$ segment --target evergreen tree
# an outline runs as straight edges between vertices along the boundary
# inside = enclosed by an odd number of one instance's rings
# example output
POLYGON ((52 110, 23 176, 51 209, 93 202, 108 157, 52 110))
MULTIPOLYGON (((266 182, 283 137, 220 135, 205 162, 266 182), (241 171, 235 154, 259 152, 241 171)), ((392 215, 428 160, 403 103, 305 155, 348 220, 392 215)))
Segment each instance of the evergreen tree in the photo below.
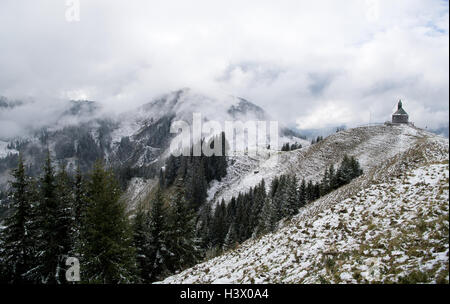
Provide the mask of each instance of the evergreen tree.
POLYGON ((60 211, 62 207, 58 198, 57 187, 54 171, 51 162, 50 152, 48 150, 46 161, 43 170, 43 175, 40 180, 40 188, 38 208, 37 213, 40 230, 37 247, 37 261, 38 265, 31 273, 36 281, 42 283, 50 284, 65 283, 65 274, 61 268, 63 255, 66 253, 61 245, 67 241, 62 239, 59 231, 60 227, 60 211))
POLYGON ((260 214, 265 202, 266 194, 265 182, 264 179, 255 187, 254 192, 253 202, 250 207, 249 229, 252 236, 256 231, 257 225, 258 227, 259 218, 259 214, 260 214))
POLYGON ((163 201, 161 189, 158 187, 155 198, 152 202, 149 223, 149 253, 148 255, 151 267, 150 272, 147 279, 151 282, 163 279, 166 276, 170 273, 170 269, 169 265, 171 257, 170 257, 168 236, 167 233, 169 229, 166 221, 168 216, 168 213, 163 201))
POLYGON ((66 259, 68 258, 74 247, 75 224, 73 214, 74 200, 74 196, 72 184, 72 181, 66 171, 64 165, 61 165, 60 171, 56 174, 56 196, 58 201, 58 205, 56 211, 56 238, 58 242, 59 253, 57 273, 59 278, 59 283, 65 283, 65 271, 67 267, 65 264, 66 259))
POLYGON ((330 190, 330 181, 329 170, 327 167, 325 170, 324 176, 320 184, 320 195, 322 196, 327 194, 330 190))
POLYGON ((316 199, 320 198, 320 185, 319 183, 315 183, 313 189, 313 200, 318 200, 316 199))
POLYGON ((223 199, 220 204, 217 205, 214 211, 214 215, 213 219, 211 233, 212 231, 212 245, 221 248, 223 244, 224 239, 228 230, 228 228, 226 225, 226 207, 225 202, 223 199))
POLYGON ((82 280, 89 283, 130 283, 136 281, 136 271, 135 254, 132 245, 132 235, 130 227, 123 202, 119 200, 121 193, 119 185, 111 170, 105 170, 102 161, 96 161, 88 186, 88 198, 89 200, 86 212, 86 216, 81 234, 82 242, 81 258, 82 280))
POLYGON ((333 189, 337 189, 336 174, 335 170, 334 165, 331 165, 329 168, 328 174, 329 178, 329 186, 328 188, 329 192, 335 190, 333 189))
POLYGON ((35 245, 36 235, 34 229, 33 222, 35 219, 32 205, 32 201, 35 196, 31 187, 29 177, 26 176, 23 160, 21 155, 19 155, 18 165, 16 169, 12 171, 13 180, 11 183, 11 189, 9 194, 10 202, 10 206, 13 211, 5 220, 5 228, 1 230, 0 243, 0 257, 2 264, 0 278, 0 282, 7 283, 27 283, 31 282, 30 278, 27 276, 27 272, 33 268, 35 264, 35 245))
POLYGON ((269 196, 265 199, 264 203, 263 208, 260 213, 258 225, 256 229, 256 234, 259 235, 263 235, 263 234, 272 232, 275 230, 277 221, 276 209, 273 203, 273 199, 269 196))
POLYGON ((169 267, 172 272, 194 265, 199 258, 200 252, 198 246, 199 242, 195 235, 195 229, 194 214, 188 209, 186 201, 184 197, 184 191, 181 179, 177 184, 176 193, 171 203, 171 207, 169 216, 168 233, 168 249, 171 258, 169 262, 169 267))
POLYGON ((276 217, 277 221, 278 221, 285 217, 286 213, 285 215, 286 210, 284 206, 285 206, 285 204, 288 200, 288 185, 287 176, 283 175, 281 175, 279 179, 279 182, 278 187, 273 200, 275 208, 276 208, 276 217))
POLYGON ((159 183, 160 187, 165 187, 165 177, 164 170, 161 168, 159 172, 159 183))
POLYGON ((135 250, 138 275, 143 283, 150 283, 149 275, 151 271, 152 266, 149 259, 149 216, 148 212, 144 210, 143 206, 139 206, 136 211, 136 215, 133 222, 133 243, 135 250))
POLYGON ((167 187, 172 185, 175 180, 176 177, 179 169, 179 161, 175 156, 171 155, 170 155, 166 161, 165 164, 164 181, 164 185, 161 185, 167 187))
POLYGON ((202 157, 193 157, 190 164, 190 168, 187 173, 186 192, 186 198, 188 202, 190 208, 197 211, 200 207, 205 201, 207 196, 207 184, 204 169, 204 165, 202 157))
POLYGON ((212 235, 210 231, 212 226, 211 205, 209 204, 205 204, 202 208, 199 213, 197 224, 197 228, 198 227, 196 232, 197 236, 200 240, 200 244, 201 248, 205 251, 207 249, 211 246, 212 239, 211 238, 212 235))
POLYGON ((352 174, 352 176, 351 174, 352 179, 356 178, 362 175, 363 174, 363 170, 361 168, 359 163, 356 159, 356 158, 352 156, 350 160, 350 166, 352 174))
POLYGON ((86 225, 89 223, 85 223, 85 218, 87 203, 87 191, 85 182, 82 175, 81 170, 79 165, 77 165, 75 179, 73 187, 74 196, 73 201, 73 206, 72 210, 73 214, 73 223, 74 221, 73 235, 74 247, 73 252, 75 256, 78 256, 82 246, 81 241, 80 235, 83 223, 86 225))
POLYGON ((230 225, 224 241, 223 250, 225 251, 236 248, 235 247, 237 242, 236 240, 237 238, 235 224, 233 221, 230 225))
POLYGON ((306 188, 306 198, 307 202, 309 202, 313 201, 315 196, 314 193, 314 186, 312 180, 308 181, 306 188))
POLYGON ((288 217, 295 215, 298 211, 298 198, 297 183, 297 179, 295 175, 291 176, 293 177, 288 177, 286 181, 286 199, 283 203, 283 217, 289 216, 288 217))
POLYGON ((306 205, 307 196, 306 187, 306 183, 304 178, 300 186, 299 195, 299 208, 300 208, 306 205))

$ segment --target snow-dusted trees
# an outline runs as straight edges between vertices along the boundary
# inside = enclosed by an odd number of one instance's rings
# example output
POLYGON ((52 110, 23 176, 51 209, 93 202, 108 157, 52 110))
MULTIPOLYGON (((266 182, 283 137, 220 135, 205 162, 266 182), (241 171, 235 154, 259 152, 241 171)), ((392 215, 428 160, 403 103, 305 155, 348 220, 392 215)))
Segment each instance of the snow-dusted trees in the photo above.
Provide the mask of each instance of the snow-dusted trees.
POLYGON ((129 223, 125 213, 125 207, 123 203, 120 199, 120 188, 117 181, 110 170, 105 169, 102 161, 97 161, 94 168, 87 186, 88 192, 88 203, 84 223, 81 230, 81 257, 82 281, 89 283, 128 283, 136 281, 135 270, 135 257, 129 223))
POLYGON ((71 200, 68 182, 68 178, 64 172, 59 176, 58 183, 55 177, 54 169, 51 162, 50 153, 48 152, 43 170, 43 174, 40 180, 37 209, 38 237, 36 241, 36 246, 37 254, 35 258, 37 265, 30 273, 34 280, 39 283, 54 284, 60 284, 65 282, 65 259, 70 249, 70 237, 69 232, 70 228, 70 200, 71 200))
POLYGON ((322 182, 316 183, 310 180, 307 183, 304 178, 300 183, 295 175, 282 175, 274 178, 271 183, 268 193, 266 193, 265 184, 264 180, 254 188, 245 193, 240 193, 237 197, 233 197, 225 208, 227 221, 223 221, 222 217, 225 201, 216 207, 215 220, 211 228, 212 234, 215 239, 214 245, 223 244, 226 249, 231 242, 231 238, 235 237, 237 242, 242 242, 251 237, 260 235, 271 232, 275 229, 277 222, 284 218, 293 216, 298 213, 300 208, 326 194, 349 182, 354 178, 362 174, 362 171, 358 162, 354 157, 350 158, 345 155, 337 171, 335 171, 333 164, 326 169, 322 182))
POLYGON ((349 157, 346 155, 344 155, 342 162, 337 170, 334 169, 334 165, 332 165, 325 170, 323 179, 320 184, 320 194, 321 196, 325 195, 334 190, 344 185, 349 183, 353 179, 359 177, 363 172, 358 161, 357 161, 355 157, 349 157))
POLYGON ((168 231, 167 235, 168 239, 168 250, 170 254, 169 265, 169 270, 173 272, 194 265, 198 260, 200 255, 199 246, 198 248, 199 242, 195 234, 195 223, 193 210, 189 209, 185 198, 182 180, 178 180, 176 186, 176 192, 170 203, 168 222, 168 231))
POLYGON ((149 280, 151 282, 165 277, 169 272, 169 267, 168 265, 170 257, 168 246, 168 230, 169 230, 167 222, 168 213, 163 201, 161 189, 157 189, 156 195, 154 199, 151 203, 151 206, 148 227, 149 235, 148 252, 148 256, 150 268, 148 270, 148 274, 145 275, 149 280))
POLYGON ((11 182, 10 199, 10 206, 13 212, 5 219, 5 228, 1 231, 0 246, 0 282, 9 283, 23 283, 32 282, 27 273, 35 266, 35 247, 36 233, 35 218, 33 206, 35 195, 30 179, 26 174, 22 156, 19 156, 18 166, 12 173, 13 181, 11 182))
POLYGON ((276 216, 276 211, 275 207, 273 203, 273 199, 269 196, 266 196, 263 207, 259 216, 258 224, 256 228, 255 233, 257 235, 261 235, 272 232, 275 230, 276 225, 277 221, 276 216))
POLYGON ((137 267, 137 274, 139 277, 141 282, 145 283, 150 281, 149 274, 151 270, 152 265, 149 259, 149 215, 148 211, 143 208, 143 206, 139 206, 136 212, 133 223, 133 244, 135 248, 136 259, 137 267))

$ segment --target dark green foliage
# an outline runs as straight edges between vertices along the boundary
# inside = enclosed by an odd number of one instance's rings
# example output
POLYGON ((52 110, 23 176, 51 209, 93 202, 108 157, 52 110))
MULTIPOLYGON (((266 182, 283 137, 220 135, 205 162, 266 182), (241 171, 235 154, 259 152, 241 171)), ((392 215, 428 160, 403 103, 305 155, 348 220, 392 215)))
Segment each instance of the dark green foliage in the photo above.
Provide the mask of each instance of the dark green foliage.
POLYGON ((211 149, 214 149, 214 144, 221 144, 221 155, 215 155, 207 156, 202 152, 200 156, 180 156, 176 157, 171 154, 165 163, 165 170, 160 172, 160 184, 161 188, 166 188, 171 186, 177 178, 183 180, 184 191, 186 200, 190 209, 198 211, 206 201, 208 185, 211 181, 216 180, 220 181, 227 173, 227 160, 226 155, 227 143, 223 132, 221 135, 213 137, 209 143, 211 149))
POLYGON ((11 183, 10 198, 10 206, 13 210, 10 216, 5 219, 5 228, 1 231, 0 244, 0 282, 7 283, 23 283, 32 282, 27 273, 35 266, 35 241, 36 236, 34 223, 35 219, 34 212, 32 204, 35 197, 30 179, 26 176, 24 164, 21 156, 19 156, 17 168, 11 173, 14 179, 11 183))
POLYGON ((276 216, 276 209, 273 203, 273 199, 269 196, 267 196, 264 202, 263 208, 262 209, 259 215, 258 224, 256 228, 256 235, 261 235, 272 232, 275 230, 276 225, 277 221, 276 216))
POLYGON ((217 246, 220 248, 222 247, 224 239, 228 231, 226 223, 226 212, 227 214, 226 206, 223 200, 221 203, 215 206, 214 215, 212 220, 212 224, 210 230, 211 238, 211 242, 212 246, 217 246))
POLYGON ((71 138, 66 137, 62 137, 55 143, 55 147, 56 159, 62 160, 60 159, 70 158, 74 156, 75 154, 75 146, 71 138))
POLYGON ((162 279, 170 273, 169 265, 170 261, 170 253, 168 249, 168 231, 169 227, 167 222, 168 212, 163 202, 161 190, 157 190, 156 198, 152 202, 149 221, 149 248, 147 257, 151 266, 145 273, 144 280, 151 282, 162 279))
POLYGON ((317 136, 317 138, 313 138, 311 142, 311 145, 318 143, 323 140, 323 136, 317 136))
POLYGON ((193 211, 189 209, 186 201, 184 197, 184 192, 181 179, 177 185, 177 190, 175 195, 171 202, 168 225, 168 231, 167 235, 168 241, 168 249, 170 253, 169 264, 168 262, 169 270, 172 272, 186 268, 193 265, 198 261, 200 254, 199 247, 198 249, 199 242, 195 234, 195 223, 193 211))
POLYGON ((134 147, 132 143, 131 142, 129 137, 122 137, 117 151, 117 156, 121 162, 125 162, 129 159, 133 152, 134 147))
POLYGON ((152 266, 149 257, 149 220, 150 220, 148 211, 145 210, 141 207, 139 207, 136 213, 133 224, 133 244, 135 248, 136 259, 138 275, 143 283, 149 283, 150 279, 149 275, 151 271, 152 266))
POLYGON ((345 155, 337 171, 335 171, 333 164, 327 169, 325 170, 324 177, 321 183, 320 188, 320 195, 324 195, 340 187, 349 183, 353 179, 358 177, 363 174, 363 172, 358 161, 353 157, 349 157, 345 155))
POLYGON ((272 180, 270 188, 267 195, 266 193, 264 180, 257 186, 251 189, 246 193, 239 193, 238 197, 233 197, 230 201, 226 208, 225 217, 225 221, 222 220, 224 202, 217 206, 214 216, 211 232, 214 241, 212 242, 213 246, 222 246, 227 249, 231 242, 231 237, 238 242, 242 242, 253 236, 257 236, 274 231, 277 222, 284 218, 291 217, 298 213, 300 208, 343 185, 339 183, 338 174, 345 178, 346 184, 363 173, 358 162, 354 157, 350 158, 345 156, 336 173, 333 165, 326 169, 323 179, 320 183, 313 183, 311 180, 307 182, 303 179, 300 184, 294 175, 283 175, 276 177, 272 180))
POLYGON ((61 210, 65 208, 58 197, 58 190, 53 167, 51 161, 50 154, 48 151, 46 161, 43 170, 43 174, 40 180, 39 202, 37 206, 37 211, 39 231, 37 245, 37 256, 36 258, 38 266, 31 272, 33 279, 37 282, 49 284, 63 283, 65 280, 65 274, 62 270, 64 264, 63 257, 67 255, 66 247, 60 231, 60 224, 64 219, 60 217, 65 216, 61 210))
POLYGON ((292 144, 288 143, 286 143, 282 146, 281 151, 293 151, 299 149, 303 148, 302 147, 302 145, 296 142, 297 143, 292 144))
POLYGON ((79 165, 77 167, 76 173, 73 185, 73 203, 72 210, 73 224, 72 233, 73 247, 71 251, 74 256, 79 256, 79 250, 81 250, 81 241, 80 237, 81 231, 86 220, 86 213, 88 201, 87 192, 87 187, 86 182, 82 174, 79 165))
POLYGON ((103 159, 103 152, 100 146, 98 146, 91 134, 86 132, 86 133, 82 134, 78 141, 78 145, 76 151, 76 155, 78 159, 83 160, 83 164, 85 168, 90 166, 98 159, 103 159))
POLYGON ((173 134, 170 133, 170 127, 172 123, 174 116, 170 115, 171 116, 164 116, 156 121, 151 121, 151 123, 142 128, 139 133, 135 136, 138 141, 143 138, 147 139, 146 145, 151 147, 162 148, 169 142, 173 134))
POLYGON ((58 262, 58 270, 59 283, 65 282, 65 269, 66 267, 65 262, 74 247, 76 232, 76 228, 74 214, 75 198, 73 190, 73 181, 67 173, 64 166, 62 165, 59 172, 56 175, 56 196, 58 201, 58 205, 56 209, 56 237, 59 249, 58 262))
POLYGON ((98 161, 95 165, 87 186, 88 192, 88 203, 83 227, 81 231, 81 257, 82 281, 90 283, 128 283, 136 281, 135 270, 135 258, 134 251, 132 247, 132 240, 130 226, 125 213, 125 205, 119 200, 121 192, 118 184, 111 171, 105 169, 103 163, 98 161))
POLYGON ((235 226, 236 226, 234 222, 232 222, 229 226, 229 227, 228 231, 224 240, 223 249, 225 251, 232 249, 236 246, 237 242, 237 235, 235 226))

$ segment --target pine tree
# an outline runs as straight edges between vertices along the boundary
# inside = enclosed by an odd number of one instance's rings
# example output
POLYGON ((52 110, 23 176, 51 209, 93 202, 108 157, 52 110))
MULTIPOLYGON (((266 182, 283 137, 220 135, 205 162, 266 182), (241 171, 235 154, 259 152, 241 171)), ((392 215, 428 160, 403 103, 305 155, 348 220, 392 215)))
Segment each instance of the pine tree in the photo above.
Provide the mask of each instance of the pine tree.
POLYGON ((329 170, 327 167, 325 170, 324 176, 320 184, 320 195, 322 196, 327 194, 330 190, 330 181, 329 170))
POLYGON ((306 188, 306 198, 307 202, 310 202, 314 200, 315 199, 314 190, 314 186, 312 180, 308 181, 306 188))
POLYGON ((184 191, 182 183, 182 179, 176 183, 176 193, 171 203, 171 207, 169 215, 168 232, 167 231, 168 243, 168 250, 170 253, 169 269, 173 272, 194 265, 197 260, 199 259, 200 253, 198 246, 199 242, 195 235, 195 229, 194 214, 188 209, 186 201, 184 197, 184 191))
POLYGON ((163 187, 161 188, 165 187, 165 177, 164 170, 161 168, 159 172, 159 183, 160 187, 163 187))
POLYGON ((119 185, 111 170, 105 170, 102 161, 96 161, 88 186, 88 205, 86 211, 85 219, 81 234, 82 241, 81 260, 82 281, 89 283, 130 283, 136 281, 136 271, 135 254, 132 245, 132 235, 130 227, 123 202, 119 200, 121 193, 119 185))
POLYGON ((259 220, 259 215, 264 205, 266 194, 266 192, 265 183, 264 178, 257 187, 255 187, 254 193, 253 202, 250 208, 250 214, 249 223, 250 233, 252 236, 255 234, 256 230, 259 220))
POLYGON ((74 199, 74 194, 72 190, 72 182, 63 165, 62 164, 60 170, 56 176, 56 196, 58 201, 58 205, 56 211, 56 237, 59 249, 59 254, 57 270, 57 275, 59 279, 59 283, 65 283, 65 273, 66 267, 65 262, 74 247, 74 240, 75 224, 73 215, 74 199))
POLYGON ((187 188, 186 196, 190 209, 197 211, 200 207, 205 201, 207 196, 207 184, 204 169, 204 165, 203 161, 201 157, 193 157, 188 170, 187 171, 186 190, 187 188))
POLYGON ((228 230, 228 228, 226 225, 226 207, 225 202, 223 199, 222 202, 216 206, 215 210, 214 211, 214 216, 213 218, 211 231, 212 233, 212 245, 221 248, 223 244, 224 239, 228 230))
POLYGON ((337 188, 336 175, 335 169, 333 164, 329 168, 328 174, 329 178, 329 192, 335 190, 337 188))
POLYGON ((73 251, 74 256, 78 256, 82 246, 81 241, 80 235, 83 224, 87 225, 89 223, 85 223, 85 219, 87 204, 87 191, 85 181, 83 178, 79 164, 77 166, 74 184, 73 187, 74 187, 73 192, 74 192, 72 212, 73 212, 73 234, 72 238, 74 242, 74 246, 73 251))
POLYGON ((287 180, 287 176, 283 175, 281 175, 279 179, 279 182, 278 187, 273 200, 275 208, 276 208, 276 217, 277 221, 278 221, 285 217, 286 213, 285 215, 286 210, 284 207, 288 199, 287 180))
POLYGON ((352 173, 351 175, 351 179, 357 178, 363 174, 363 170, 361 168, 359 163, 353 155, 350 160, 350 168, 352 173))
POLYGON ((264 204, 260 214, 259 217, 258 225, 256 229, 256 235, 264 235, 262 234, 273 232, 275 229, 277 221, 276 216, 276 209, 270 196, 267 196, 264 202, 264 204))
POLYGON ((212 226, 211 205, 209 204, 205 204, 200 211, 198 217, 196 234, 200 241, 200 246, 205 252, 211 245, 212 240, 211 238, 211 234, 210 230, 212 226))
POLYGON ((307 194, 306 191, 306 183, 304 178, 300 186, 299 195, 299 208, 300 208, 306 205, 307 194))
POLYGON ((179 168, 176 156, 170 155, 166 161, 165 165, 164 180, 164 185, 161 185, 167 187, 172 185, 175 180, 179 168))
POLYGON ((298 198, 297 183, 297 179, 295 175, 291 176, 293 177, 288 177, 286 183, 286 199, 283 203, 283 208, 282 212, 284 217, 288 216, 289 217, 293 216, 293 215, 297 214, 298 210, 298 198))
POLYGON ((33 194, 29 179, 26 175, 23 160, 21 155, 19 155, 18 166, 12 173, 13 181, 11 182, 10 199, 10 206, 13 211, 9 217, 5 219, 5 228, 1 230, 0 245, 0 255, 2 263, 2 267, 0 277, 0 282, 9 283, 27 283, 31 282, 30 278, 27 276, 27 272, 33 268, 35 264, 35 245, 36 235, 34 229, 33 222, 35 219, 32 205, 32 201, 35 195, 33 194))
POLYGON ((135 248, 136 260, 138 272, 138 276, 143 283, 150 283, 149 275, 151 271, 152 266, 149 259, 149 216, 148 211, 144 210, 143 206, 138 206, 135 217, 133 223, 133 244, 135 248))
POLYGON ((149 223, 149 253, 148 255, 151 267, 150 272, 147 279, 151 282, 163 279, 166 275, 170 274, 169 265, 171 257, 168 248, 168 238, 167 234, 168 230, 168 225, 166 221, 168 217, 166 207, 165 209, 161 190, 159 187, 157 190, 155 199, 151 203, 151 209, 149 223))
POLYGON ((37 282, 50 284, 65 283, 65 275, 61 269, 61 261, 64 253, 60 244, 66 240, 60 239, 59 226, 59 220, 60 202, 57 196, 57 188, 55 176, 51 161, 50 153, 48 150, 46 161, 43 170, 43 175, 40 180, 40 188, 38 208, 37 213, 40 231, 38 240, 37 251, 37 258, 38 266, 32 271, 32 275, 37 282))
POLYGON ((230 225, 224 241, 223 248, 224 252, 225 251, 236 248, 235 247, 237 242, 236 239, 237 238, 235 224, 233 221, 230 225))

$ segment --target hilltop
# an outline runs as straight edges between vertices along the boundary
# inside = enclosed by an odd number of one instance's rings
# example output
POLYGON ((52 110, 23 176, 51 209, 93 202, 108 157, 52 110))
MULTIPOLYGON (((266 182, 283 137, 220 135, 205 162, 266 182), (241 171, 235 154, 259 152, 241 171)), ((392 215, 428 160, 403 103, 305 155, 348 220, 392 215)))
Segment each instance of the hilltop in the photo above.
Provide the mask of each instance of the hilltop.
MULTIPOLYGON (((339 158, 342 153, 352 154, 359 158, 364 169, 364 174, 347 185, 336 190, 301 209, 299 215, 280 223, 277 231, 259 238, 246 241, 236 249, 166 279, 162 283, 341 283, 393 282, 406 283, 429 282, 449 282, 448 258, 449 190, 448 140, 409 126, 379 126, 353 129, 333 135, 322 142, 300 151, 283 153, 280 171, 287 167, 302 175, 319 178, 321 169, 327 163, 339 158)), ((267 179, 278 173, 262 169, 260 173, 267 179)), ((249 179, 250 174, 242 174, 241 180, 249 179)))

